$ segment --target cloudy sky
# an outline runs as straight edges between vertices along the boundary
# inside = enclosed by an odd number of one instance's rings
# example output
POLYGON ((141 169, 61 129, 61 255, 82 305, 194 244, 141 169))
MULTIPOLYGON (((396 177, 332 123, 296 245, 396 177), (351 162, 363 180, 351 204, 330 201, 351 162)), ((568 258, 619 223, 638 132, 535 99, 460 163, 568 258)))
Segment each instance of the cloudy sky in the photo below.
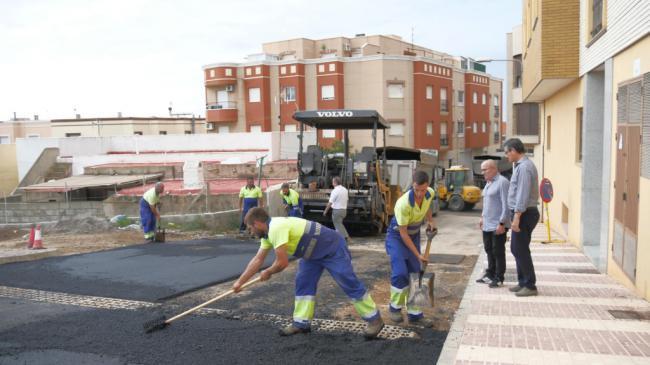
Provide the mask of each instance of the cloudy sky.
MULTIPOLYGON (((204 115, 203 65, 218 62, 240 62, 248 54, 259 53, 263 42, 303 37, 315 39, 337 36, 353 36, 357 33, 376 34, 396 34, 410 41, 412 27, 416 44, 452 54, 473 57, 505 58, 505 35, 521 20, 521 0, 503 0, 342 1, 254 0, 177 0, 0 0, 0 120, 7 120, 16 112, 20 118, 39 114, 42 119, 74 117, 75 111, 85 117, 114 116, 118 112, 132 116, 164 116, 171 101, 175 112, 191 112, 204 115)), ((498 77, 505 78, 505 63, 488 64, 488 72, 498 77)))

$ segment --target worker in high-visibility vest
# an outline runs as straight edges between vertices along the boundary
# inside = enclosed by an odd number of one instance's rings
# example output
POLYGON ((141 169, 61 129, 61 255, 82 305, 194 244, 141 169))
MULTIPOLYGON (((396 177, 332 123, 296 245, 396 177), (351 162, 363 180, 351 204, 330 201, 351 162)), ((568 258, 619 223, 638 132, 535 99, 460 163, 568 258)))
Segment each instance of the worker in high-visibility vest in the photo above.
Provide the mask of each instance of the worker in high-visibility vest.
POLYGON ((280 194, 282 198, 282 202, 284 207, 287 212, 287 216, 292 217, 303 217, 303 203, 301 198, 298 192, 290 188, 288 183, 283 183, 281 186, 281 190, 280 194))
MULTIPOLYGON (((402 195, 395 204, 394 215, 387 230, 386 241, 386 251, 390 257, 391 271, 391 280, 389 314, 392 321, 398 323, 403 321, 402 308, 406 307, 410 281, 409 277, 411 273, 418 273, 422 264, 428 263, 428 257, 422 256, 420 248, 420 233, 421 227, 426 219, 429 231, 437 229, 431 210, 435 196, 435 191, 429 187, 429 177, 427 173, 422 171, 416 171, 413 177, 413 183, 411 189, 402 195)), ((434 324, 424 317, 421 308, 413 305, 407 308, 409 323, 430 327, 434 324)))
POLYGON ((317 285, 322 273, 326 269, 351 300, 356 312, 368 323, 363 335, 368 338, 375 338, 385 326, 375 303, 364 285, 356 276, 352 266, 351 257, 343 236, 337 232, 318 223, 295 217, 277 217, 271 218, 263 208, 252 208, 244 219, 252 232, 261 239, 261 246, 237 281, 233 285, 233 291, 238 292, 247 281, 260 270, 270 250, 273 249, 275 253, 275 260, 271 266, 260 273, 262 282, 268 280, 271 276, 284 270, 289 264, 289 255, 300 258, 296 275, 295 298, 293 323, 279 332, 282 336, 311 332, 311 321, 314 315, 317 285))
POLYGON ((161 194, 162 195, 165 187, 162 182, 157 182, 154 187, 151 188, 144 193, 139 203, 141 223, 144 233, 144 237, 147 242, 153 242, 154 240, 157 223, 160 219, 160 214, 157 207, 159 203, 161 194))
POLYGON ((246 229, 246 225, 244 221, 244 217, 251 208, 263 206, 263 194, 260 187, 255 186, 254 179, 251 175, 247 179, 247 185, 240 189, 239 200, 239 209, 241 213, 240 229, 240 233, 243 233, 246 229))

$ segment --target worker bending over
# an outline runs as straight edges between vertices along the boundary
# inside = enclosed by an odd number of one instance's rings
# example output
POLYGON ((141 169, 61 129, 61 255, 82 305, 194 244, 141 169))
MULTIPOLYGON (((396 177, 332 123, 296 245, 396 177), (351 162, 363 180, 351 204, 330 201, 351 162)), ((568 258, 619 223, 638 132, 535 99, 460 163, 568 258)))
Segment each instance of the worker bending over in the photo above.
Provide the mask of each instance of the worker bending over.
MULTIPOLYGON (((418 273, 422 264, 428 263, 428 257, 424 257, 420 252, 420 229, 426 217, 429 230, 436 230, 436 224, 432 216, 431 208, 435 195, 435 191, 429 187, 429 175, 422 171, 417 171, 413 176, 413 183, 411 189, 404 194, 397 200, 394 210, 395 214, 391 221, 387 231, 386 240, 386 251, 390 257, 391 269, 391 280, 389 314, 392 321, 398 323, 402 321, 402 308, 405 307, 409 292, 409 279, 410 273, 418 273)), ((433 323, 429 320, 424 318, 421 308, 414 306, 407 307, 408 318, 410 323, 430 327, 433 323)))
POLYGON ((323 270, 327 269, 332 277, 352 301, 355 309, 367 323, 363 336, 373 338, 379 334, 384 325, 379 312, 374 302, 363 283, 357 278, 353 270, 350 253, 346 247, 344 237, 333 230, 314 222, 294 217, 275 217, 271 219, 266 211, 260 208, 252 208, 246 216, 245 221, 250 230, 261 239, 261 246, 237 281, 233 285, 233 291, 238 292, 247 281, 258 272, 270 250, 274 248, 276 258, 272 265, 260 273, 261 280, 266 281, 273 275, 284 270, 289 264, 288 255, 300 258, 295 283, 295 300, 293 318, 293 323, 280 331, 280 335, 286 336, 310 332, 310 324, 314 315, 317 286, 323 270))
POLYGON ((303 205, 302 199, 297 191, 290 189, 288 183, 283 183, 281 186, 281 192, 282 202, 285 209, 289 217, 302 217, 303 205))
POLYGON ((144 193, 139 203, 141 223, 144 233, 144 237, 147 242, 153 242, 155 237, 155 232, 157 225, 157 223, 160 219, 160 214, 157 208, 160 198, 164 191, 164 184, 161 182, 157 182, 154 187, 151 188, 144 193))

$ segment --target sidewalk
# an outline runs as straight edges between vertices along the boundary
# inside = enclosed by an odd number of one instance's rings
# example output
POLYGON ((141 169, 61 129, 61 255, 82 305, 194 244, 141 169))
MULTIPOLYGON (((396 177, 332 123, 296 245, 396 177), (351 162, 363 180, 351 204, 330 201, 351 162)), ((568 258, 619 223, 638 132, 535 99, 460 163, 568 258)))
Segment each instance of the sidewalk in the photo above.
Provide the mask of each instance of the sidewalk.
POLYGON ((475 281, 482 273, 487 263, 485 253, 480 256, 461 303, 437 364, 471 365, 488 364, 550 364, 554 365, 575 364, 650 364, 650 304, 607 276, 598 272, 585 255, 569 244, 557 243, 544 245, 539 243, 545 236, 544 226, 540 224, 535 230, 531 247, 536 272, 539 297, 518 298, 507 289, 516 284, 516 272, 514 258, 507 247, 507 269, 504 287, 492 289, 475 281), (614 318, 633 318, 638 314, 647 320, 614 318), (640 313, 619 312, 615 311, 635 311, 640 313))

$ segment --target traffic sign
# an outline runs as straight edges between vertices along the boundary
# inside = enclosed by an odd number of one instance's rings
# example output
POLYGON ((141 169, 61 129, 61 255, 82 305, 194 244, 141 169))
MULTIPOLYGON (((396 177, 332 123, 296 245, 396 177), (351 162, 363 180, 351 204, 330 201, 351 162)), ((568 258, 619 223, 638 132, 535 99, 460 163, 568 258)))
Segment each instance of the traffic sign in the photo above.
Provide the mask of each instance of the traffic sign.
POLYGON ((540 196, 543 202, 548 203, 552 200, 553 196, 553 187, 551 182, 548 178, 544 178, 541 182, 539 188, 540 196))

